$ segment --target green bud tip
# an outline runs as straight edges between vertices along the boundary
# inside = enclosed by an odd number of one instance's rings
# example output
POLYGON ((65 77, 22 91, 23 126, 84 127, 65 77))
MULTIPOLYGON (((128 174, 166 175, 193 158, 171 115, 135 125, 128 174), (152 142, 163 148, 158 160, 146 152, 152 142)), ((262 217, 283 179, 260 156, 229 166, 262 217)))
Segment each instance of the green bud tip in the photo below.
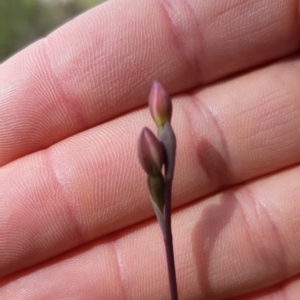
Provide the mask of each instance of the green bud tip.
POLYGON ((162 214, 163 214, 164 202, 165 182, 164 178, 161 172, 157 175, 153 175, 155 176, 149 175, 148 176, 148 181, 147 179, 148 186, 151 196, 151 198, 154 203, 159 209, 161 213, 162 214))
POLYGON ((158 127, 164 126, 164 125, 168 120, 169 124, 171 122, 172 108, 172 103, 169 95, 162 85, 158 82, 154 81, 152 85, 150 93, 148 102, 151 114, 154 121, 158 127))
POLYGON ((138 142, 138 157, 141 164, 143 168, 148 175, 158 175, 161 171, 163 163, 163 149, 161 144, 157 137, 153 133, 152 131, 145 127, 142 131, 139 137, 138 142))

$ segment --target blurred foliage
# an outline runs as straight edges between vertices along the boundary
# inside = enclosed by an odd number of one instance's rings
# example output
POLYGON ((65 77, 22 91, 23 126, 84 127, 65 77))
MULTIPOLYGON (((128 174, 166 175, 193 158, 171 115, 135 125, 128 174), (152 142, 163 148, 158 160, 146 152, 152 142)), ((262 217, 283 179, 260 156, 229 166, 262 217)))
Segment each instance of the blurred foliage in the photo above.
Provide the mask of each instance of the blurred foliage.
POLYGON ((0 63, 17 51, 23 48, 37 39, 46 35, 51 31, 58 27, 62 24, 78 15, 84 11, 104 1, 105 0, 0 0, 0 63))

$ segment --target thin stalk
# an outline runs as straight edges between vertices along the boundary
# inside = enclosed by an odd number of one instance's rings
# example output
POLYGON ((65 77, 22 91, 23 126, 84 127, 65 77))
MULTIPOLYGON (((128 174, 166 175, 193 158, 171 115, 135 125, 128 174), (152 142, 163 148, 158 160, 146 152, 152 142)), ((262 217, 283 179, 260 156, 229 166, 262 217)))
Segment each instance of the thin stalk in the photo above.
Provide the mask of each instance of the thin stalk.
POLYGON ((171 225, 171 201, 172 183, 172 179, 168 181, 166 177, 166 185, 164 197, 165 199, 164 215, 165 221, 165 229, 164 240, 166 253, 168 270, 169 284, 170 290, 171 300, 178 300, 177 284, 176 277, 176 273, 174 257, 173 244, 172 232, 171 225))
POLYGON ((172 112, 172 102, 167 92, 159 83, 155 81, 152 86, 149 97, 149 106, 152 117, 157 126, 158 132, 158 138, 147 128, 143 129, 138 142, 138 157, 143 168, 148 175, 148 185, 151 196, 151 201, 161 229, 165 245, 171 300, 178 300, 178 297, 174 256, 171 225, 171 203, 172 185, 175 162, 176 146, 176 136, 170 124, 172 112), (164 176, 160 171, 164 165, 164 176))

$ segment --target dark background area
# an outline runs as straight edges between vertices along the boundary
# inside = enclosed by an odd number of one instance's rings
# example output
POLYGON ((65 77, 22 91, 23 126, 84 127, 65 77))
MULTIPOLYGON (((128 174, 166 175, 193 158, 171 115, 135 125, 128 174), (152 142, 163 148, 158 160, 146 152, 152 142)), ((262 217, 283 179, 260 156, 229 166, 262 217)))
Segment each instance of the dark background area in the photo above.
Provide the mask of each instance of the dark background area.
POLYGON ((104 0, 0 0, 0 63, 15 53, 36 40, 46 35, 64 23, 92 7, 104 2, 104 0))

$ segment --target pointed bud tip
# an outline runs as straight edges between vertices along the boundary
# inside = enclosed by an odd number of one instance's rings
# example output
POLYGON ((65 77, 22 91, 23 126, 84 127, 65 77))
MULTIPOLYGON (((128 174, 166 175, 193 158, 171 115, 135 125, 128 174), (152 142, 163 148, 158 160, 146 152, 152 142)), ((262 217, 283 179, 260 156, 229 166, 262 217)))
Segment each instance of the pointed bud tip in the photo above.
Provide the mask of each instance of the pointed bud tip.
POLYGON ((169 95, 165 89, 158 81, 154 81, 151 88, 149 96, 149 100, 148 102, 151 114, 153 119, 157 126, 164 126, 164 125, 167 121, 171 123, 172 107, 172 103, 169 95))
POLYGON ((143 168, 147 174, 152 175, 156 175, 160 173, 162 168, 163 160, 163 151, 162 146, 157 138, 150 129, 144 127, 139 137, 138 142, 138 154, 139 160, 143 168))

